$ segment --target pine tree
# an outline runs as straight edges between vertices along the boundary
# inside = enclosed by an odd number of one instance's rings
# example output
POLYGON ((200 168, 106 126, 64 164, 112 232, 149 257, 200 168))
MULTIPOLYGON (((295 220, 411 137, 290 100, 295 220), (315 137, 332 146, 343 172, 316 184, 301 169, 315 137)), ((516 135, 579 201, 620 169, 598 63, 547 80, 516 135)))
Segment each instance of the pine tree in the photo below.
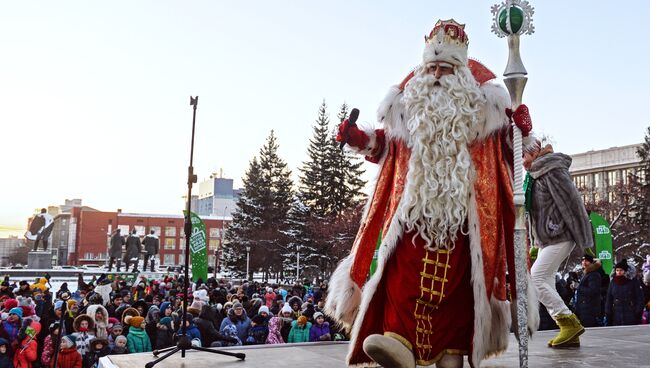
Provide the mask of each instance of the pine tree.
POLYGON ((234 275, 240 276, 245 274, 247 247, 249 248, 249 268, 251 273, 261 270, 268 276, 272 273, 278 273, 282 271, 283 261, 282 255, 286 253, 290 241, 288 213, 292 206, 293 190, 293 184, 290 177, 291 173, 286 164, 277 154, 278 147, 274 133, 272 130, 264 146, 260 149, 259 158, 255 157, 251 162, 245 176, 243 189, 238 202, 238 208, 233 215, 233 220, 225 236, 227 244, 224 251, 224 257, 227 269, 234 275))
POLYGON ((245 274, 246 264, 246 247, 252 247, 254 239, 255 231, 262 224, 262 206, 260 202, 260 191, 262 188, 262 178, 259 164, 255 156, 251 161, 243 179, 243 187, 237 203, 237 208, 233 215, 233 220, 227 230, 225 237, 225 243, 223 253, 225 269, 234 275, 241 277, 245 274))
POLYGON ((300 182, 301 201, 309 208, 309 212, 314 216, 323 217, 329 212, 330 206, 327 195, 330 183, 328 178, 330 169, 327 156, 329 147, 329 120, 326 103, 323 101, 319 108, 318 116, 313 129, 313 136, 310 140, 309 146, 307 150, 309 160, 304 162, 301 169, 300 182))
POLYGON ((267 272, 279 273, 283 271, 283 263, 282 256, 289 244, 289 222, 288 215, 292 205, 293 197, 293 183, 291 179, 291 173, 285 161, 280 158, 277 153, 278 147, 275 136, 274 131, 271 131, 266 143, 260 151, 260 167, 263 185, 262 190, 263 222, 259 229, 259 254, 263 269, 267 272))
MULTIPOLYGON (((327 151, 327 155, 329 191, 328 195, 329 207, 329 214, 336 217, 346 210, 354 208, 366 197, 363 192, 366 182, 361 178, 364 172, 362 168, 363 162, 357 155, 348 150, 344 150, 340 149, 340 144, 336 141, 337 127, 334 127, 329 137, 327 151)), ((347 104, 343 103, 337 115, 340 123, 347 118, 349 113, 347 104)))

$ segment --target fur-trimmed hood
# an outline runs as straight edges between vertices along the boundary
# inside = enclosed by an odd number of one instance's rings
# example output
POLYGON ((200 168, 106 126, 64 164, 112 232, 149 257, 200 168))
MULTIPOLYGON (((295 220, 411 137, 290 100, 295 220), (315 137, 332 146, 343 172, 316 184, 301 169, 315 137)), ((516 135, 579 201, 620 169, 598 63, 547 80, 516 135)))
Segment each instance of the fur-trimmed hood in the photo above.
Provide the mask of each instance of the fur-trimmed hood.
POLYGON ((86 314, 81 314, 74 319, 73 324, 73 328, 75 332, 80 332, 80 323, 85 320, 88 321, 88 330, 91 330, 95 328, 95 322, 93 318, 90 315, 86 314))
POLYGON ((95 316, 98 311, 102 314, 104 318, 103 322, 104 324, 108 324, 108 319, 109 317, 106 308, 101 305, 97 304, 93 304, 93 305, 88 306, 86 310, 86 314, 90 316, 96 324, 95 316))

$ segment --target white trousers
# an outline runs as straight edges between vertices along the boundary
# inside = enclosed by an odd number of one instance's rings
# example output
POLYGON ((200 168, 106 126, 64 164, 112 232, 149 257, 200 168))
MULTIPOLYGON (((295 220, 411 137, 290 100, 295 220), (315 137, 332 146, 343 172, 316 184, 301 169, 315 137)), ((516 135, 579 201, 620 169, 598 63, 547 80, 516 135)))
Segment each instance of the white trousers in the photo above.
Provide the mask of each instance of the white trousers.
POLYGON ((575 242, 571 241, 568 241, 545 246, 540 248, 536 259, 531 269, 531 277, 538 293, 539 301, 545 306, 552 317, 556 317, 559 315, 568 315, 573 314, 556 291, 555 280, 555 275, 563 261, 567 259, 575 246, 575 242))

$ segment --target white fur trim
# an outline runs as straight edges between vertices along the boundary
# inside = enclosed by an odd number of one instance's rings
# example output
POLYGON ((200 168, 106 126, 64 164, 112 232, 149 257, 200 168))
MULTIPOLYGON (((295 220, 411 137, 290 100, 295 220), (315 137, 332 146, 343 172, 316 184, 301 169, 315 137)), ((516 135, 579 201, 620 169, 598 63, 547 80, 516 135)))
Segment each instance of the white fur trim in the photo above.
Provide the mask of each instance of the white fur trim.
POLYGON ((505 109, 510 107, 510 98, 505 88, 497 84, 488 82, 482 85, 480 89, 486 101, 479 113, 478 125, 474 127, 471 136, 474 140, 482 140, 494 133, 511 124, 510 121, 505 113, 505 109))
POLYGON ((445 42, 445 34, 444 29, 441 28, 436 35, 435 35, 425 44, 425 48, 423 54, 423 60, 424 64, 431 62, 438 62, 436 61, 446 62, 455 65, 467 65, 468 59, 468 48, 467 44, 460 42, 445 42))
POLYGON ((491 326, 489 333, 487 354, 484 359, 501 354, 507 350, 508 344, 511 318, 510 320, 510 306, 508 301, 500 301, 492 296, 490 299, 490 304, 492 315, 491 326))
POLYGON ((487 296, 487 291, 485 285, 485 278, 483 265, 479 218, 475 189, 473 185, 470 193, 468 213, 468 221, 471 264, 471 280, 474 299, 474 325, 473 350, 471 360, 475 367, 480 367, 481 360, 490 354, 489 349, 490 345, 490 335, 492 320, 492 309, 487 296))
POLYGON ((354 281, 350 278, 350 270, 355 256, 351 254, 340 262, 330 279, 330 283, 329 288, 330 292, 327 297, 324 310, 326 314, 332 317, 342 324, 348 330, 350 330, 350 326, 356 315, 361 297, 361 291, 354 281))
POLYGON ((405 111, 405 107, 401 100, 403 92, 398 85, 395 85, 390 88, 386 96, 381 102, 377 112, 377 120, 384 125, 387 140, 392 139, 400 140, 404 143, 409 141, 408 129, 406 128, 405 111))
POLYGON ((364 285, 359 309, 353 324, 352 325, 350 347, 347 359, 348 365, 351 358, 351 354, 357 343, 357 338, 367 310, 381 280, 384 271, 385 265, 397 246, 398 240, 402 233, 402 227, 397 218, 397 216, 393 216, 387 232, 381 242, 378 253, 377 268, 375 272, 365 285, 364 285))

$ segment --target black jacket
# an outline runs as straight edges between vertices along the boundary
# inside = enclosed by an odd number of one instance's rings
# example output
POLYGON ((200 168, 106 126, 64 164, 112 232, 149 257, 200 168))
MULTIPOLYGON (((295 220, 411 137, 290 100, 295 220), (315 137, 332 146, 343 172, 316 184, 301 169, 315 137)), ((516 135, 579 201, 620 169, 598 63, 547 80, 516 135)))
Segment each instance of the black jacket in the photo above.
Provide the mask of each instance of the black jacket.
POLYGON ((147 255, 154 255, 159 253, 159 240, 157 236, 150 234, 144 238, 143 242, 145 250, 147 253, 147 255))
POLYGON ((639 280, 635 277, 615 276, 610 283, 605 306, 605 310, 608 320, 608 325, 612 326, 621 325, 632 325, 641 323, 641 316, 643 308, 643 296, 639 280))
POLYGON ((601 275, 598 269, 601 268, 601 263, 597 260, 585 270, 585 274, 582 279, 576 291, 576 301, 575 312, 584 327, 595 327, 601 325, 600 318, 601 314, 601 275))
POLYGON ((208 347, 215 341, 225 341, 230 342, 233 340, 220 333, 215 325, 216 317, 215 311, 208 305, 204 305, 201 310, 199 317, 195 318, 193 322, 200 331, 202 346, 208 347))
POLYGON ((129 260, 134 258, 138 258, 140 255, 141 249, 141 245, 140 238, 133 234, 127 238, 126 243, 126 249, 125 260, 129 260))

